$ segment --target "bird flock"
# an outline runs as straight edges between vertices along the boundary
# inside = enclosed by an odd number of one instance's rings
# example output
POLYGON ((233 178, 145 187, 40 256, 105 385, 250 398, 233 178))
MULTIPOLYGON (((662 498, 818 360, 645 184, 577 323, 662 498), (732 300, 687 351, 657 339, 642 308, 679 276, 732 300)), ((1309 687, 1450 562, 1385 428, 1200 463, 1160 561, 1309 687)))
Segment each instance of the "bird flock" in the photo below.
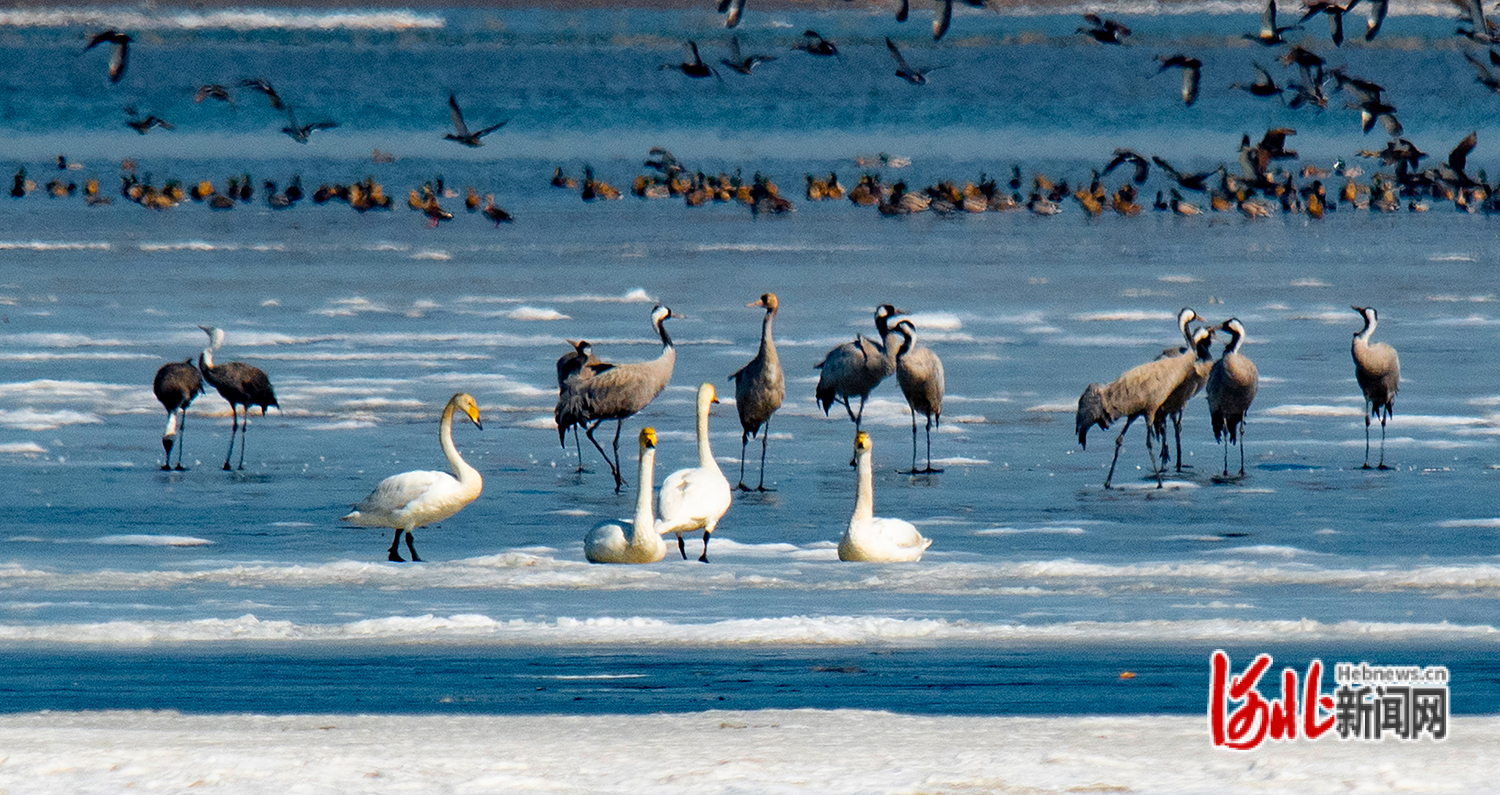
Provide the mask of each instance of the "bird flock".
MULTIPOLYGON (((597 563, 654 563, 666 557, 666 536, 674 536, 682 559, 687 559, 685 534, 702 531, 701 562, 707 563, 710 538, 732 505, 733 490, 764 492, 769 422, 785 399, 785 379, 772 332, 780 304, 774 292, 746 305, 762 311, 760 345, 753 359, 731 374, 742 432, 739 484, 732 487, 713 454, 710 430, 711 408, 720 402, 714 383, 700 384, 694 404, 697 465, 673 472, 655 487, 656 428, 643 428, 637 436, 636 501, 633 519, 600 522, 584 536, 585 559, 597 563), (749 440, 758 434, 762 443, 759 481, 752 490, 743 477, 749 440)), ((1214 438, 1225 449, 1221 483, 1245 478, 1245 423, 1260 382, 1256 365, 1241 351, 1248 338, 1244 322, 1232 317, 1213 325, 1188 306, 1176 315, 1176 326, 1185 346, 1165 349, 1156 359, 1131 368, 1108 383, 1089 383, 1078 400, 1075 428, 1079 444, 1086 450, 1088 432, 1096 426, 1105 431, 1124 418, 1103 486, 1110 489, 1125 437, 1135 420, 1144 419, 1148 460, 1159 489, 1171 458, 1166 439, 1166 422, 1175 420, 1177 468, 1182 471, 1181 421, 1193 398, 1204 391, 1214 438), (1230 476, 1228 447, 1240 447, 1239 474, 1230 476), (1213 358, 1212 344, 1220 331, 1230 337, 1217 360, 1213 358)), ((916 343, 916 325, 905 310, 883 303, 873 313, 878 340, 861 335, 828 351, 819 363, 814 398, 826 414, 838 403, 854 424, 855 499, 849 524, 837 547, 841 561, 916 562, 931 544, 908 521, 875 517, 870 434, 861 427, 866 399, 885 380, 895 374, 912 417, 912 476, 942 473, 931 465, 931 428, 940 422, 945 389, 943 364, 935 352, 916 343), (917 414, 926 418, 926 465, 919 468, 917 414)), ((621 471, 618 441, 624 421, 644 410, 671 381, 677 353, 665 323, 676 316, 668 306, 653 306, 649 319, 662 344, 662 354, 648 361, 616 363, 595 356, 588 340, 573 340, 556 363, 558 398, 555 411, 560 444, 566 449, 566 432, 574 431, 580 473, 585 473, 578 434, 587 435, 608 467, 618 494, 628 484, 621 471), (592 435, 600 423, 616 422, 611 452, 592 435)), ((393 529, 388 561, 404 562, 399 549, 403 534, 412 561, 418 561, 413 531, 453 516, 481 494, 484 479, 460 454, 453 440, 453 419, 461 414, 482 430, 477 402, 468 393, 456 393, 442 411, 438 440, 451 472, 413 471, 387 477, 342 520, 356 526, 393 529)), ((231 439, 223 469, 230 470, 236 431, 241 435, 239 468, 243 470, 249 407, 280 407, 266 373, 243 362, 213 363, 225 337, 223 330, 201 325, 209 339, 195 367, 191 359, 161 365, 152 387, 169 418, 162 439, 166 470, 181 469, 186 410, 208 382, 231 406, 231 439)), ((1370 425, 1380 419, 1381 443, 1377 469, 1388 469, 1384 457, 1385 430, 1400 383, 1400 359, 1390 344, 1371 341, 1379 320, 1376 308, 1353 306, 1364 323, 1350 343, 1356 378, 1365 399, 1365 469, 1370 469, 1370 425)))
MULTIPOLYGON (((848 191, 831 172, 826 179, 807 174, 807 201, 845 198, 891 217, 931 211, 941 214, 1025 209, 1039 215, 1059 215, 1070 198, 1089 217, 1111 210, 1126 217, 1141 213, 1150 198, 1143 191, 1153 166, 1167 179, 1156 190, 1153 209, 1185 216, 1236 210, 1252 221, 1282 212, 1318 218, 1341 207, 1382 212, 1429 210, 1434 202, 1448 202, 1466 212, 1500 212, 1500 192, 1483 170, 1470 174, 1467 159, 1477 143, 1477 130, 1451 147, 1443 163, 1423 164, 1430 156, 1405 136, 1395 105, 1382 84, 1328 62, 1328 54, 1315 53, 1311 36, 1291 37, 1321 15, 1328 21, 1328 40, 1336 52, 1345 42, 1345 16, 1363 7, 1365 30, 1350 37, 1372 42, 1386 26, 1388 0, 1312 1, 1299 8, 1297 21, 1286 25, 1275 0, 1267 0, 1257 28, 1242 37, 1262 47, 1295 76, 1283 80, 1259 59, 1250 59, 1243 79, 1215 84, 1297 110, 1322 113, 1334 105, 1331 96, 1347 96, 1343 108, 1358 112, 1360 129, 1368 134, 1378 123, 1391 137, 1383 147, 1361 149, 1327 167, 1307 162, 1298 170, 1280 165, 1299 156, 1285 145, 1294 127, 1270 128, 1255 144, 1247 133, 1239 144, 1237 170, 1226 163, 1204 173, 1179 170, 1159 154, 1148 157, 1120 148, 1085 182, 1035 174, 1028 182, 1014 165, 1007 189, 985 174, 970 180, 945 180, 920 188, 887 179, 881 168, 899 166, 898 157, 872 161, 848 191), (1110 190, 1101 181, 1123 163, 1133 167, 1130 181, 1110 190), (1354 156, 1375 160, 1379 169, 1366 182, 1354 156)), ((758 215, 779 215, 796 208, 768 175, 753 178, 691 171, 664 150, 653 150, 649 173, 637 176, 631 192, 642 198, 682 197, 688 207, 737 200, 758 215)), ((159 210, 193 197, 217 209, 230 209, 254 192, 248 175, 227 179, 222 189, 205 180, 186 191, 179 179, 157 188, 128 169, 122 177, 122 196, 159 210)), ((1460 21, 1453 35, 1485 50, 1463 52, 1479 85, 1500 94, 1500 27, 1487 18, 1480 0, 1452 0, 1460 21)), ((340 123, 325 118, 306 124, 267 78, 251 75, 231 84, 207 83, 194 90, 194 102, 234 104, 237 91, 261 98, 286 118, 280 132, 305 145, 314 132, 337 128, 340 123)), ((360 211, 390 209, 392 201, 371 177, 351 184, 326 184, 312 194, 315 201, 341 200, 360 211)), ((1181 70, 1181 103, 1194 106, 1205 88, 1204 61, 1192 53, 1153 55, 1155 74, 1181 70)), ((130 62, 133 38, 128 32, 107 30, 91 34, 81 54, 108 47, 108 80, 120 84, 130 62)), ((1086 12, 1075 34, 1101 46, 1126 47, 1138 31, 1118 20, 1086 12)), ((508 118, 471 131, 455 93, 448 94, 447 110, 452 129, 442 139, 475 148, 508 123, 508 118)), ((453 217, 439 200, 458 197, 435 180, 411 190, 407 203, 436 225, 453 217)), ((726 43, 728 55, 717 63, 745 77, 778 56, 751 52, 736 32, 726 43)), ((931 73, 947 65, 914 63, 889 36, 883 41, 899 78, 916 86, 927 83, 931 73)), ((690 39, 687 60, 659 66, 694 79, 724 79, 690 39)), ((812 58, 838 58, 841 48, 815 30, 807 28, 791 48, 812 58)), ((599 178, 586 165, 580 194, 584 201, 618 199, 623 193, 599 178)), ((284 192, 268 180, 261 186, 268 205, 280 210, 295 205, 303 194, 298 176, 284 192)), ((172 122, 130 104, 126 124, 140 133, 174 129, 172 122)), ((466 208, 503 224, 512 215, 470 187, 464 197, 466 208)), ((933 6, 932 38, 941 41, 952 24, 953 0, 937 0, 933 6)), ((745 0, 723 0, 717 6, 728 28, 737 28, 746 13, 745 0)), ((21 169, 16 175, 11 195, 20 198, 36 188, 21 169)), ((83 187, 90 205, 109 202, 94 178, 83 187)), ((50 195, 73 195, 78 187, 62 178, 47 183, 50 195)), ((576 189, 580 183, 557 169, 552 185, 576 189)), ((899 0, 894 17, 904 23, 911 12, 907 0, 899 0)), ((965 0, 969 6, 985 7, 985 0, 965 0)), ((376 161, 393 157, 377 150, 376 161)))

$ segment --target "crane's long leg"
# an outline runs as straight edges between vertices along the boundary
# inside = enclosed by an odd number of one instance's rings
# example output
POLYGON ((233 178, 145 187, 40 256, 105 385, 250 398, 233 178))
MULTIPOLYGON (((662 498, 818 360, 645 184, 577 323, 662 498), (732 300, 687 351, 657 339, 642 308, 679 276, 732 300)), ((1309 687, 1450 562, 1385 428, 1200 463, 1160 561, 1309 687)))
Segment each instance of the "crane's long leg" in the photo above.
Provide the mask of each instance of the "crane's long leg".
POLYGON ((1376 469, 1385 470, 1389 468, 1384 464, 1384 449, 1386 438, 1386 416, 1382 416, 1381 421, 1381 426, 1382 432, 1379 462, 1376 469))
POLYGON ((741 462, 739 480, 737 488, 743 492, 747 492, 751 490, 744 484, 744 471, 747 446, 748 446, 749 432, 742 430, 742 441, 741 462))
POLYGON ((578 468, 577 473, 580 474, 586 473, 588 470, 584 467, 581 452, 581 444, 579 440, 579 425, 574 425, 572 430, 575 440, 575 454, 578 459, 578 468))
POLYGON ((604 420, 596 420, 586 429, 586 435, 599 452, 606 462, 615 478, 617 483, 619 482, 619 475, 615 465, 594 436, 594 432, 597 428, 604 420))
POLYGON ((249 405, 245 407, 243 418, 241 422, 240 441, 240 453, 238 465, 238 469, 242 471, 244 468, 244 459, 248 428, 249 405))
POLYGON ((399 545, 403 529, 396 527, 392 544, 388 550, 388 560, 395 562, 406 562, 399 554, 399 545))
POLYGON ((760 467, 760 478, 757 490, 761 492, 772 491, 764 486, 764 472, 768 446, 769 434, 769 418, 763 423, 761 431, 762 435, 762 453, 760 467))
POLYGON ((421 562, 421 559, 414 548, 412 531, 408 530, 405 534, 405 538, 407 546, 410 552, 411 561, 416 562, 421 562))
POLYGON ((1368 458, 1370 447, 1370 432, 1371 420, 1369 411, 1370 405, 1368 399, 1366 402, 1365 420, 1366 442, 1364 463, 1362 469, 1371 469, 1368 463, 1368 458))
POLYGON ((932 465, 931 452, 931 431, 933 427, 933 419, 931 415, 927 416, 926 430, 926 466, 925 473, 942 473, 944 469, 934 468, 932 465))
POLYGON ((1238 443, 1240 450, 1240 475, 1242 478, 1245 474, 1245 468, 1244 459, 1245 453, 1244 449, 1245 445, 1245 424, 1242 418, 1239 426, 1238 443))
POLYGON ((618 494, 626 483, 620 472, 619 441, 623 420, 623 418, 616 420, 616 430, 614 435, 613 444, 614 457, 613 468, 614 475, 616 482, 616 491, 618 494))
POLYGON ((1182 472, 1184 466, 1181 448, 1181 441, 1182 413, 1179 412, 1172 415, 1172 419, 1174 427, 1176 455, 1177 459, 1176 468, 1176 472, 1182 472))
POLYGON ((232 471, 231 460, 234 448, 236 434, 238 430, 238 419, 237 406, 231 403, 232 418, 231 429, 231 437, 223 468, 224 471, 232 471))
POLYGON ((917 469, 918 447, 917 442, 918 430, 915 418, 915 409, 909 406, 909 411, 911 415, 912 445, 912 462, 909 474, 916 474, 920 471, 917 469))
POLYGON ((1164 452, 1166 448, 1164 436, 1165 428, 1165 423, 1163 423, 1158 434, 1154 429, 1154 424, 1148 424, 1146 442, 1148 457, 1153 466, 1153 473, 1158 481, 1158 488, 1163 488, 1163 475, 1165 467, 1165 462, 1158 464, 1152 445, 1153 436, 1159 436, 1164 452))
POLYGON ((1226 432, 1223 437, 1223 466, 1222 475, 1227 477, 1228 473, 1227 467, 1228 465, 1228 452, 1229 440, 1228 435, 1226 432))
POLYGON ((178 461, 176 467, 176 471, 186 471, 182 463, 182 459, 185 435, 186 408, 182 408, 179 413, 178 433, 176 443, 178 450, 178 461))
POLYGON ((1112 478, 1123 443, 1124 438, 1135 418, 1136 417, 1132 416, 1127 419, 1125 426, 1117 437, 1115 444, 1115 450, 1107 476, 1104 484, 1104 488, 1109 489, 1111 486, 1112 478))

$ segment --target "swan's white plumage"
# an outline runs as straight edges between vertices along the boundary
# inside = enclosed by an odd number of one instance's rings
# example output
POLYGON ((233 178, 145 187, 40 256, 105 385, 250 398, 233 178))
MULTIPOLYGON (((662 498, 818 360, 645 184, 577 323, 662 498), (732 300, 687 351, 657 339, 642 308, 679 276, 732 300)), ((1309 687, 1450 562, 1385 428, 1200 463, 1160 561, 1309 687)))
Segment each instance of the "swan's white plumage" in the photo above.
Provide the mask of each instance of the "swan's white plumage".
MULTIPOLYGON (((409 549, 412 530, 451 517, 479 496, 483 483, 481 475, 460 456, 452 440, 452 422, 455 411, 462 411, 477 426, 481 427, 477 405, 471 395, 460 393, 452 397, 443 411, 439 432, 440 444, 454 474, 437 471, 412 471, 391 476, 381 481, 374 490, 341 520, 360 527, 388 527, 396 530, 398 541, 402 530, 406 531, 409 549)), ((394 541, 388 559, 401 561, 394 541)))
POLYGON ((704 551, 699 560, 706 561, 707 540, 731 505, 730 484, 715 461, 710 446, 708 421, 710 405, 719 402, 713 385, 705 382, 698 390, 696 404, 699 463, 697 467, 678 470, 667 477, 662 486, 658 501, 658 533, 676 533, 681 543, 681 533, 702 529, 704 533, 704 551))
POLYGON ((914 525, 904 520, 873 517, 873 469, 870 438, 866 432, 861 431, 856 435, 855 448, 858 481, 855 507, 848 527, 838 544, 838 557, 843 561, 890 562, 913 562, 919 560, 932 541, 921 535, 914 525))
POLYGON ((635 518, 630 524, 617 520, 601 522, 591 529, 584 540, 585 558, 592 563, 609 563, 630 564, 658 562, 664 558, 667 547, 656 527, 652 506, 652 484, 656 443, 655 430, 649 427, 642 430, 639 437, 640 450, 637 483, 637 500, 635 518))

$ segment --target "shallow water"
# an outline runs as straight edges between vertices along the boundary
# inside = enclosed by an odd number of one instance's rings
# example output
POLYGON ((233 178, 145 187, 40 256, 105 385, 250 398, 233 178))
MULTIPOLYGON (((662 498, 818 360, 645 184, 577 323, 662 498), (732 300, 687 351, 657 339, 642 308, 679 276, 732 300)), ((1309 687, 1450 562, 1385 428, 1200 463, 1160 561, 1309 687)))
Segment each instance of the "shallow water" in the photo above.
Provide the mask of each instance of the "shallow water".
MULTIPOLYGON (((302 175, 304 186, 376 176, 394 196, 436 175, 495 194, 519 219, 501 230, 465 214, 435 230, 407 209, 359 216, 338 203, 274 212, 259 201, 219 214, 192 203, 164 212, 32 196, 0 205, 0 458, 11 509, 0 546, 0 639, 19 649, 88 642, 92 653, 167 639, 235 649, 237 641, 486 644, 544 649, 581 644, 793 649, 828 644, 917 645, 940 667, 969 658, 971 643, 1063 660, 1066 640, 1156 644, 1201 661, 1216 644, 1309 642, 1326 661, 1383 642, 1420 645, 1423 665, 1488 659, 1500 586, 1494 480, 1500 470, 1493 219, 1450 213, 1244 218, 1029 216, 883 218, 847 203, 802 203, 792 216, 756 219, 737 205, 687 209, 677 201, 588 204, 544 184, 556 164, 627 184, 652 143, 670 147, 697 169, 770 173, 795 198, 804 172, 837 170, 852 184, 855 155, 887 150, 916 162, 886 175, 918 185, 1022 168, 1085 179, 1121 140, 1199 167, 1232 158, 1239 132, 1294 121, 1319 163, 1369 145, 1346 110, 1303 116, 1216 89, 1190 111, 1174 103, 1176 81, 1148 82, 1152 51, 1194 47, 1244 68, 1250 15, 1170 17, 1132 48, 1086 47, 1070 34, 1075 18, 962 16, 931 60, 953 58, 921 95, 884 73, 885 16, 767 14, 741 35, 769 35, 782 56, 747 82, 694 84, 654 66, 677 55, 684 26, 719 36, 712 16, 628 12, 584 18, 532 11, 490 30, 485 15, 444 14, 440 32, 156 31, 119 88, 105 85, 101 56, 76 57, 82 27, 4 29, 33 58, 69 64, 23 86, 26 63, 6 65, 12 157, 41 182, 57 152, 68 152, 113 193, 117 158, 130 153, 155 180, 302 175), (555 358, 581 336, 612 362, 656 355, 647 315, 658 300, 685 317, 667 323, 680 351, 672 385, 621 436, 627 472, 641 425, 659 430, 658 475, 692 463, 692 390, 706 380, 725 392, 712 422, 716 455, 733 478, 739 437, 726 376, 754 354, 760 313, 742 306, 770 289, 782 299, 776 327, 789 398, 773 422, 767 476, 776 492, 739 496, 710 545, 712 559, 620 568, 585 565, 580 541, 592 523, 631 511, 587 447, 583 477, 551 428, 555 358), (1188 410, 1182 451, 1193 468, 1155 489, 1138 427, 1127 437, 1113 492, 1101 488, 1114 433, 1095 431, 1080 451, 1070 423, 1079 391, 1178 343, 1173 315, 1182 306, 1244 321, 1262 382, 1247 432, 1246 479, 1216 482, 1220 462, 1201 398, 1188 410), (915 312, 920 338, 945 360, 948 396, 933 452, 944 474, 910 477, 910 419, 894 383, 877 389, 864 419, 875 440, 877 513, 912 520, 935 542, 920 565, 840 565, 833 550, 853 501, 850 422, 813 405, 814 365, 829 347, 871 330, 871 308, 885 301, 915 312), (385 563, 387 533, 343 527, 336 519, 388 473, 439 467, 434 415, 460 389, 478 397, 486 429, 457 428, 458 446, 486 477, 485 495, 454 518, 417 534, 424 565, 385 563), (219 360, 244 360, 269 372, 284 410, 252 420, 245 472, 220 472, 228 414, 213 393, 196 402, 184 437, 191 472, 159 473, 162 415, 147 386, 160 363, 197 355, 202 323, 227 330, 219 360), (1386 446, 1390 472, 1361 471, 1364 437, 1348 345, 1361 323, 1349 303, 1379 307, 1379 338, 1401 350, 1404 381, 1386 446), (344 121, 303 148, 275 132, 276 116, 249 96, 232 110, 191 105, 191 85, 244 72, 269 76, 285 94, 344 121), (482 150, 464 151, 441 141, 446 90, 468 98, 471 119, 513 118, 482 150), (788 35, 812 23, 849 42, 833 97, 788 35), (178 131, 139 138, 112 119, 122 97, 178 118, 178 131), (1100 66, 1110 80, 1088 82, 1061 66, 1085 57, 1135 65, 1140 76, 1100 66), (305 70, 286 62, 311 51, 326 59, 305 70), (391 165, 368 161, 374 146, 400 155, 391 165)), ((1440 154, 1488 112, 1440 18, 1392 18, 1390 40, 1340 53, 1354 71, 1387 80, 1420 146, 1440 154), (1435 62, 1409 74, 1463 74, 1431 92, 1391 65, 1416 53, 1435 62)), ((1177 702, 1144 698, 1131 710, 1171 711, 1177 702)), ((124 667, 134 651, 104 655, 124 667)))

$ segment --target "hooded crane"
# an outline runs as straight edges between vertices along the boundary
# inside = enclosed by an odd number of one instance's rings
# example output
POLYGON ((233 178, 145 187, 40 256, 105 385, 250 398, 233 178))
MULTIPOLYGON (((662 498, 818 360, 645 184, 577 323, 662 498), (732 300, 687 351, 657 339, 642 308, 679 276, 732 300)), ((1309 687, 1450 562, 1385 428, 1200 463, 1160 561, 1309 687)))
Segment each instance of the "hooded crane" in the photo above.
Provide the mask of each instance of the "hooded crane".
POLYGON ((1363 468, 1368 470, 1369 433, 1372 417, 1379 417, 1382 430, 1382 440, 1378 469, 1388 469, 1383 460, 1386 424, 1393 412, 1394 400, 1399 389, 1400 375, 1400 363, 1396 350, 1387 343, 1369 343, 1377 325, 1377 313, 1376 308, 1353 306, 1353 310, 1361 314, 1364 319, 1364 328, 1353 336, 1352 349, 1357 381, 1365 399, 1366 450, 1363 468))
POLYGON ((554 412, 555 421, 558 429, 560 445, 565 446, 567 430, 574 429, 575 451, 579 460, 578 473, 586 472, 583 466, 577 426, 586 425, 586 414, 584 404, 585 387, 596 371, 594 367, 602 363, 592 353, 592 345, 584 340, 576 341, 568 340, 574 349, 558 359, 556 365, 559 396, 554 412))
MULTIPOLYGON (((168 414, 168 421, 161 440, 167 459, 161 468, 164 472, 171 470, 171 454, 175 442, 179 442, 179 433, 185 433, 185 418, 187 410, 197 395, 203 393, 203 379, 190 358, 182 362, 170 362, 159 368, 154 377, 153 392, 168 414)), ((185 469, 182 464, 182 445, 178 444, 178 462, 175 468, 180 472, 185 469)))
POLYGON ((932 428, 940 423, 945 386, 943 365, 938 356, 928 348, 917 346, 913 322, 903 319, 894 326, 903 339, 896 354, 896 376, 911 413, 912 423, 912 466, 910 474, 927 474, 943 472, 932 467, 930 446, 932 428), (920 411, 926 418, 927 464, 923 470, 917 470, 917 430, 916 415, 920 411))
POLYGON ((738 488, 742 491, 751 491, 744 483, 745 454, 749 439, 759 434, 762 442, 760 478, 757 490, 764 492, 764 468, 769 436, 768 424, 771 417, 781 406, 785 395, 784 374, 779 364, 779 359, 772 334, 772 327, 779 305, 777 296, 773 293, 766 293, 757 301, 746 305, 751 308, 764 308, 759 351, 753 359, 729 377, 735 384, 736 407, 742 426, 742 453, 738 488))
POLYGON ((341 519, 359 527, 388 527, 396 530, 387 560, 405 563, 398 552, 403 531, 412 562, 422 561, 414 549, 412 530, 451 517, 479 496, 483 483, 480 473, 462 459, 452 440, 452 425, 455 413, 461 412, 482 431, 477 404, 467 393, 456 393, 442 411, 439 430, 440 445, 453 474, 436 471, 412 471, 391 476, 381 481, 370 494, 341 519))
POLYGON ((1110 489, 1114 470, 1124 438, 1131 424, 1138 418, 1145 418, 1147 425, 1147 451, 1160 487, 1162 483, 1162 469, 1158 466, 1152 444, 1162 405, 1173 392, 1195 372, 1198 361, 1212 358, 1209 349, 1213 335, 1212 328, 1199 328, 1193 335, 1193 349, 1176 356, 1145 363, 1129 370, 1107 385, 1090 383, 1079 399, 1075 425, 1080 445, 1086 449, 1086 435, 1094 424, 1105 430, 1119 417, 1127 417, 1127 422, 1115 442, 1115 451, 1104 485, 1110 489))
POLYGON ((652 309, 651 321, 662 342, 663 352, 654 360, 616 365, 602 362, 593 366, 593 375, 584 388, 584 417, 588 424, 586 435, 606 460, 614 477, 617 493, 625 484, 618 464, 618 446, 622 421, 645 408, 665 387, 671 379, 676 357, 675 347, 664 325, 664 321, 675 316, 668 307, 658 305, 652 309), (607 455, 593 435, 600 423, 614 419, 617 425, 613 444, 614 456, 607 455))
POLYGON ((1223 475, 1228 477, 1228 444, 1237 444, 1240 448, 1241 461, 1239 474, 1242 478, 1245 474, 1243 441, 1245 416, 1258 391, 1258 371, 1253 362, 1238 351, 1245 341, 1245 332, 1242 324, 1236 317, 1222 322, 1218 328, 1229 333, 1232 337, 1219 360, 1214 363, 1207 379, 1206 390, 1215 440, 1225 442, 1223 475))
POLYGON ((880 337, 879 343, 860 335, 855 340, 832 349, 815 368, 821 371, 815 394, 819 406, 827 416, 833 403, 842 403, 859 431, 861 425, 864 406, 870 392, 896 370, 895 354, 897 333, 888 326, 890 318, 908 313, 889 304, 878 306, 875 312, 875 324, 880 337), (861 408, 856 414, 848 400, 857 395, 861 401, 861 408))
MULTIPOLYGON (((242 436, 248 432, 248 415, 250 406, 261 406, 263 418, 269 407, 279 405, 268 377, 259 368, 240 362, 227 362, 218 366, 213 363, 213 353, 224 344, 224 332, 219 328, 199 326, 209 335, 209 345, 200 355, 198 365, 203 377, 231 406, 232 418, 230 443, 223 469, 230 472, 236 429, 242 436), (238 406, 244 406, 243 423, 238 414, 238 406)), ((239 469, 244 470, 244 441, 242 437, 239 469)))

